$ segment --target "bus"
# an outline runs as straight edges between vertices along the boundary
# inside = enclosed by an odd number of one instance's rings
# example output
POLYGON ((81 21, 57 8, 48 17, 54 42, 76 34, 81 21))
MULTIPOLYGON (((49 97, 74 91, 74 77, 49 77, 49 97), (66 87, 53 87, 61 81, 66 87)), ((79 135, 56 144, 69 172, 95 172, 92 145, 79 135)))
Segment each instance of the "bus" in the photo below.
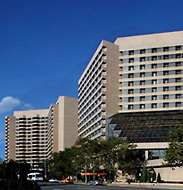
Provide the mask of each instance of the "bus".
POLYGON ((36 172, 32 172, 27 175, 27 180, 34 181, 43 181, 43 174, 36 172))

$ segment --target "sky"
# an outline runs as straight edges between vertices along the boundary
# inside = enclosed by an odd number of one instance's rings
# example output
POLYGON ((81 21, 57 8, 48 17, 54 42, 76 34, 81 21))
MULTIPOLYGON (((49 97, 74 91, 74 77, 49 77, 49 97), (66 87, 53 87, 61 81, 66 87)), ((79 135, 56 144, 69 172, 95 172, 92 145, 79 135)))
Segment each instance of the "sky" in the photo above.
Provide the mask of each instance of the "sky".
POLYGON ((102 39, 114 42, 117 37, 183 30, 183 14, 182 10, 183 4, 183 0, 89 0, 0 0, 0 157, 4 159, 5 135, 5 115, 13 115, 13 111, 35 109, 47 109, 51 103, 55 103, 58 97, 62 95, 74 97, 77 97, 78 80, 96 49, 102 39))

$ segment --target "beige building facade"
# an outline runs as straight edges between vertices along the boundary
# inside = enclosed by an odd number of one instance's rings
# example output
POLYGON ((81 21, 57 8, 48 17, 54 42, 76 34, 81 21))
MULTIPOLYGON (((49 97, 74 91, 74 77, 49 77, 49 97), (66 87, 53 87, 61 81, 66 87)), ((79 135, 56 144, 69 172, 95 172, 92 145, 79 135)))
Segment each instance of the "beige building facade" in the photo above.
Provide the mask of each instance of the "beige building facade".
POLYGON ((121 54, 119 58, 121 62, 119 66, 120 67, 119 94, 120 99, 119 104, 120 107, 119 112, 124 113, 122 112, 152 111, 175 110, 182 110, 183 86, 183 31, 173 32, 156 34, 119 38, 118 37, 114 43, 119 45, 119 50, 120 54, 121 54))
POLYGON ((86 137, 93 139, 101 139, 105 138, 105 133, 106 119, 116 113, 153 111, 182 110, 183 106, 182 102, 183 96, 183 31, 176 32, 173 32, 134 36, 117 38, 113 44, 104 40, 103 40, 97 49, 80 78, 78 84, 78 91, 79 95, 78 106, 78 118, 79 122, 78 131, 79 138, 86 137))
POLYGON ((118 50, 118 46, 104 40, 100 44, 89 63, 81 77, 80 77, 78 85, 79 85, 78 92, 79 90, 78 99, 78 132, 79 138, 88 137, 88 138, 100 140, 105 138, 105 134, 106 118, 112 115, 118 111, 118 99, 119 94, 118 90, 119 72, 119 63, 120 65, 119 57, 120 55, 118 50))
POLYGON ((18 111, 14 112, 13 116, 6 116, 6 136, 5 159, 7 162, 12 159, 21 162, 26 162, 30 164, 33 170, 41 170, 43 166, 44 160, 51 158, 53 152, 63 151, 66 147, 70 147, 74 144, 77 139, 77 99, 63 96, 60 96, 56 104, 51 104, 49 109, 38 110, 18 111))

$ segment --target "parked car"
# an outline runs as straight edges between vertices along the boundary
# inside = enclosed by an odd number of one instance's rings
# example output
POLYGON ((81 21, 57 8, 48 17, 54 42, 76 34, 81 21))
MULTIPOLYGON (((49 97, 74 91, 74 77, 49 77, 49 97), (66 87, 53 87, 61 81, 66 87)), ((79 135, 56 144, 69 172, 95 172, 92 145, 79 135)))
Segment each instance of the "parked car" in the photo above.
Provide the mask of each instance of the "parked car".
POLYGON ((92 180, 94 181, 90 181, 90 185, 95 185, 93 186, 98 185, 103 185, 102 181, 100 180, 92 180))
POLYGON ((51 183, 58 183, 59 181, 58 180, 54 178, 50 178, 49 181, 51 183))

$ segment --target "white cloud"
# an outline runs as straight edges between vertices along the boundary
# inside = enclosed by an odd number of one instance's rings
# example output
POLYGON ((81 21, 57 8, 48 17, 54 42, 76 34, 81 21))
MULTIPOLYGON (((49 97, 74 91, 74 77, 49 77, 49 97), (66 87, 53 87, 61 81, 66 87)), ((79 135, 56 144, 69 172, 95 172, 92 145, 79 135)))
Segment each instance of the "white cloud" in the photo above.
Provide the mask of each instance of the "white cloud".
POLYGON ((4 97, 0 102, 0 114, 13 110, 14 108, 21 105, 21 101, 20 100, 10 96, 6 96, 8 97, 4 97))
POLYGON ((28 103, 25 103, 24 105, 23 103, 22 109, 30 110, 35 108, 30 104, 28 103))

